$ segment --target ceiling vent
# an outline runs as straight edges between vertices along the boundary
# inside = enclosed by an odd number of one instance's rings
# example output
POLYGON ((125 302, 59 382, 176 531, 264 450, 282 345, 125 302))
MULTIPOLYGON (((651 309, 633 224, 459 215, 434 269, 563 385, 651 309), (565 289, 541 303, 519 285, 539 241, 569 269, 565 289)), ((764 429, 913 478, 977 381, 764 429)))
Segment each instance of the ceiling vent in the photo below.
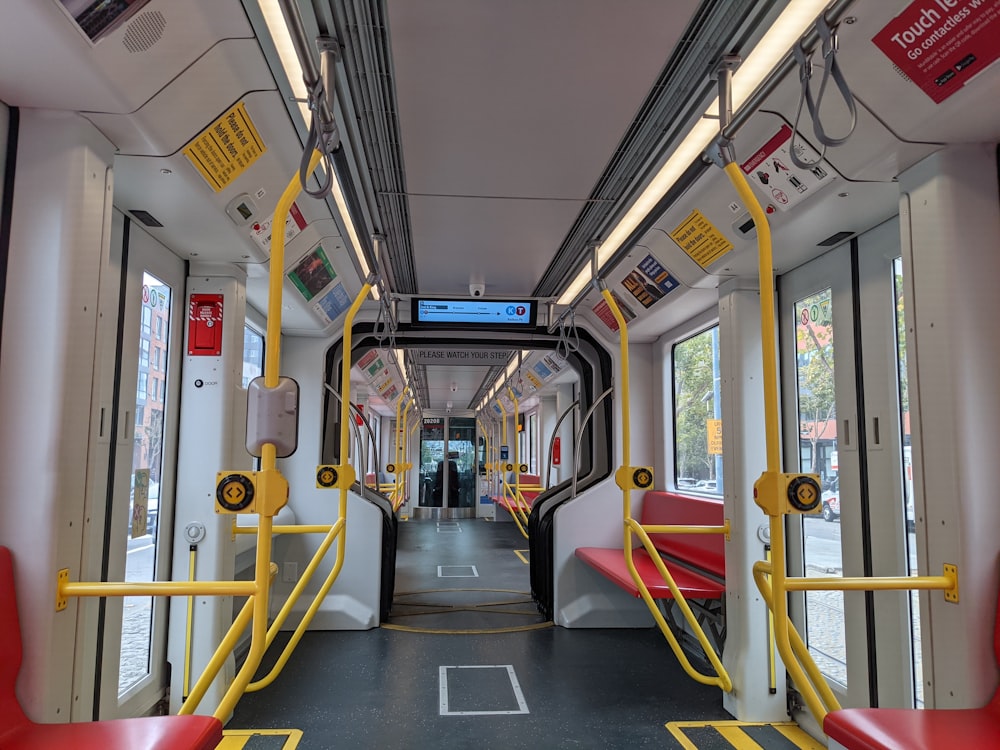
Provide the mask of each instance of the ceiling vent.
POLYGON ((164 226, 161 223, 147 211, 138 209, 129 209, 129 213, 137 220, 147 227, 155 228, 164 226))
POLYGON ((123 37, 123 43, 128 51, 134 53, 147 51, 157 42, 161 39, 167 22, 161 12, 157 11, 142 12, 134 18, 126 27, 123 37))
POLYGON ((817 246, 824 247, 831 247, 839 244, 848 238, 853 236, 856 232, 846 231, 841 231, 834 234, 817 244, 817 246))

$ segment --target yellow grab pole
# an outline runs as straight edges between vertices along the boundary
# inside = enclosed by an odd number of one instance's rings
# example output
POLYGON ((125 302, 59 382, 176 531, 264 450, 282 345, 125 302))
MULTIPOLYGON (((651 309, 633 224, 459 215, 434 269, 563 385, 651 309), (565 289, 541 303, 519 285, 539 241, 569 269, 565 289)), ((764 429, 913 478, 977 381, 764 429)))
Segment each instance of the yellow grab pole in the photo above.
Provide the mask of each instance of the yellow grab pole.
MULTIPOLYGON (((738 165, 731 161, 723 168, 744 205, 751 214, 757 234, 759 287, 761 306, 761 324, 766 466, 767 473, 780 473, 779 420, 775 331, 775 308, 771 233, 767 217, 738 165)), ((810 690, 806 675, 791 649, 785 580, 786 574, 786 560, 783 514, 769 517, 772 552, 772 584, 773 588, 772 607, 774 617, 776 646, 794 682, 803 692, 803 697, 821 726, 826 712, 814 690, 810 690)))
POLYGON ((244 604, 229 630, 206 665, 203 671, 178 711, 178 715, 189 715, 194 713, 208 689, 230 654, 235 648, 241 635, 253 616, 253 597, 249 597, 244 604))
POLYGON ((515 470, 514 475, 515 479, 514 484, 514 503, 519 512, 522 508, 522 500, 520 483, 520 457, 519 453, 520 435, 520 422, 519 401, 511 387, 508 386, 507 390, 513 404, 514 432, 515 432, 514 445, 514 464, 515 470))
MULTIPOLYGON (((397 510, 408 498, 410 472, 409 469, 404 477, 403 495, 402 499, 394 510, 397 510)), ((415 434, 421 423, 419 417, 418 417, 410 428, 408 435, 408 442, 413 440, 413 435, 415 434)))
MULTIPOLYGON (((348 493, 349 487, 341 481, 338 516, 338 520, 329 533, 337 537, 337 561, 302 619, 271 672, 264 678, 254 683, 254 691, 270 685, 287 662, 320 605, 343 567, 346 547, 346 526, 348 493)), ((353 323, 357 313, 371 289, 371 284, 366 281, 346 314, 343 330, 340 430, 340 465, 341 471, 349 465, 350 435, 350 377, 353 323)), ((249 682, 243 689, 249 689, 249 682)))
MULTIPOLYGON (((271 532, 276 535, 287 534, 297 534, 328 533, 333 526, 329 524, 323 524, 321 525, 274 525, 271 532)), ((253 534, 257 533, 257 526, 239 526, 235 528, 234 533, 239 534, 253 534)))
POLYGON ((130 582, 67 582, 59 583, 58 591, 61 597, 150 596, 223 595, 253 596, 256 591, 256 583, 252 581, 182 581, 130 582))
MULTIPOLYGON (((187 600, 186 622, 185 633, 185 648, 182 693, 182 701, 187 699, 190 687, 191 648, 193 624, 193 595, 188 595, 187 600)), ((189 552, 189 582, 193 582, 195 578, 196 552, 198 546, 191 544, 189 552)))
MULTIPOLYGON (((628 339, 627 324, 613 296, 608 289, 604 288, 601 293, 609 307, 619 327, 620 341, 622 420, 622 466, 630 466, 630 412, 628 339)), ((623 507, 624 537, 626 556, 631 561, 631 532, 627 522, 631 518, 630 495, 630 487, 623 488, 623 507)))
POLYGON ((408 454, 409 416, 409 412, 414 400, 412 394, 407 401, 402 416, 402 428, 397 420, 397 429, 400 434, 397 438, 397 445, 399 448, 399 455, 396 466, 395 483, 395 494, 394 511, 403 503, 401 501, 405 476, 401 470, 401 466, 405 465, 408 454))
MULTIPOLYGON (((273 515, 261 515, 258 524, 255 577, 256 591, 253 596, 253 615, 250 650, 245 661, 215 712, 216 719, 226 720, 245 690, 263 657, 266 647, 269 588, 269 572, 272 543, 273 515)), ((265 387, 271 389, 278 387, 280 368, 280 345, 282 314, 282 289, 284 277, 285 235, 283 231, 273 231, 269 264, 269 290, 265 358, 265 387)), ((282 227, 295 199, 301 191, 301 182, 297 173, 291 179, 278 201, 274 214, 275 226, 282 227)), ((276 446, 269 442, 262 446, 261 474, 276 472, 276 446)), ((313 150, 306 173, 311 175, 322 158, 321 151, 313 150)), ((341 405, 347 408, 346 396, 341 405)))
MULTIPOLYGON (((733 689, 732 681, 701 628, 686 601, 642 526, 631 515, 631 485, 626 481, 622 489, 623 545, 627 568, 643 599, 673 651, 687 674, 700 683, 715 685, 728 692, 733 689), (632 546, 632 533, 638 536, 661 576, 667 584, 692 631, 697 638, 716 673, 715 677, 705 675, 695 670, 677 641, 635 567, 632 546)), ((622 413, 622 466, 627 467, 631 466, 630 451, 630 415, 629 360, 627 324, 613 296, 608 289, 604 288, 600 291, 619 326, 620 342, 622 413)), ((727 525, 716 530, 701 533, 722 533, 727 525)))
MULTIPOLYGON (((322 561, 333 541, 343 534, 345 521, 342 517, 330 529, 269 628, 267 634, 267 646, 270 647, 322 561)), ((281 672, 301 638, 301 634, 309 625, 315 612, 342 568, 343 564, 342 558, 338 558, 326 580, 315 596, 306 613, 300 621, 292 638, 286 644, 279 658, 268 674, 263 678, 248 684, 246 692, 255 692, 271 684, 281 672)))
MULTIPOLYGON (((395 434, 394 435, 394 464, 398 464, 400 459, 400 452, 401 448, 400 439, 400 426, 403 402, 406 397, 406 391, 404 390, 397 399, 396 406, 396 417, 394 425, 395 434)), ((394 475, 394 484, 396 478, 394 475)))

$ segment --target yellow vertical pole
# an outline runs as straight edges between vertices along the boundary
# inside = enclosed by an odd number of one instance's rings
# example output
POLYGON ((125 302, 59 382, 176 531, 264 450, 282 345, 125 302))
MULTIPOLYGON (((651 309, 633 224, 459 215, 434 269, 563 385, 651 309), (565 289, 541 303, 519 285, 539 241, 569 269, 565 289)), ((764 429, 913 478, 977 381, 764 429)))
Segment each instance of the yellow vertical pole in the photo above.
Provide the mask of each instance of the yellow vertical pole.
MULTIPOLYGON (((759 284, 760 288, 766 461, 767 473, 780 473, 779 419, 775 330, 775 303, 773 277, 772 241, 769 223, 766 215, 736 162, 729 162, 724 169, 744 205, 750 213, 757 231, 759 284)), ((772 599, 776 646, 794 682, 798 686, 810 710, 821 725, 827 711, 801 666, 791 649, 786 591, 786 554, 784 532, 784 514, 776 514, 769 517, 772 560, 771 571, 772 599)))
POLYGON ((511 387, 509 385, 507 389, 513 404, 514 452, 514 479, 515 505, 519 508, 520 498, 520 466, 519 453, 520 433, 518 429, 519 425, 519 402, 511 387))
MULTIPOLYGON (((601 292, 618 324, 620 337, 621 381, 620 385, 622 405, 622 466, 630 467, 630 406, 628 341, 627 324, 613 296, 605 287, 601 292)), ((623 520, 625 524, 624 537, 624 545, 626 557, 631 558, 631 531, 628 522, 631 517, 631 505, 630 488, 627 483, 623 491, 623 520)))
MULTIPOLYGON (((245 662, 224 696, 214 715, 221 720, 226 720, 260 664, 266 648, 266 640, 273 517, 265 514, 259 517, 255 566, 255 592, 252 596, 253 608, 250 649, 245 662)), ((283 231, 274 231, 272 235, 270 261, 268 313, 265 348, 265 387, 271 389, 278 386, 280 372, 280 345, 282 314, 282 289, 284 277, 285 237, 283 231)), ((299 175, 295 174, 280 197, 274 212, 275 226, 281 227, 301 189, 299 175)), ((276 445, 266 442, 262 447, 261 468, 259 475, 263 475, 264 486, 270 486, 267 475, 276 472, 276 445)), ((311 155, 307 173, 311 175, 323 156, 317 149, 311 155)))
POLYGON ((397 471, 395 477, 395 496, 396 507, 402 504, 405 480, 405 474, 401 469, 406 463, 408 457, 409 415, 410 409, 415 400, 411 395, 407 401, 402 416, 402 425, 397 420, 397 443, 400 447, 399 456, 396 467, 397 471))

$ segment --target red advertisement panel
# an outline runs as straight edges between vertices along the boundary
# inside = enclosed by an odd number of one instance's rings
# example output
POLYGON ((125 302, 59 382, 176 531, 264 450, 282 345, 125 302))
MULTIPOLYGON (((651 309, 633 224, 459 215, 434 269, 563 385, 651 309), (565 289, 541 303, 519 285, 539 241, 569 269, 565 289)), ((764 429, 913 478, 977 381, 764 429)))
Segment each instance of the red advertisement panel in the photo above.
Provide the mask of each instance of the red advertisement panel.
POLYGON ((915 0, 873 38, 873 42, 897 67, 938 104, 945 100, 1000 57, 1000 0, 915 0))

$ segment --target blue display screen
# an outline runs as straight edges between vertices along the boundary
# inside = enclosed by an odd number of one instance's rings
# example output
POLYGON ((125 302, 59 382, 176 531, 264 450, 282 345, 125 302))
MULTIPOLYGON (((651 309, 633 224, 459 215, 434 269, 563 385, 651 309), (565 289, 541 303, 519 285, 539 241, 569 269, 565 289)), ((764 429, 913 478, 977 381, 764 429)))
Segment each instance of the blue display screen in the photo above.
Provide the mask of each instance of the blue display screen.
POLYGON ((411 324, 454 325, 517 326, 534 327, 536 318, 536 306, 534 301, 526 300, 499 301, 493 300, 458 300, 413 298, 412 304, 411 324))

